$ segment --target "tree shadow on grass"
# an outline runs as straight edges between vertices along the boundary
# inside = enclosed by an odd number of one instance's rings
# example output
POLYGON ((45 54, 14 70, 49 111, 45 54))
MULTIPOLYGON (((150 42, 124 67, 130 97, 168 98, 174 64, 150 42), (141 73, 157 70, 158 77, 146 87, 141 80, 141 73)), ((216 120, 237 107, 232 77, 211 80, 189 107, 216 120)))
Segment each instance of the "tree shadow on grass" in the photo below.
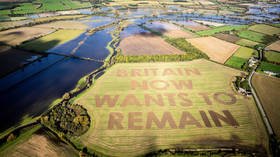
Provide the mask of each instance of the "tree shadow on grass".
POLYGON ((45 52, 50 49, 56 46, 58 46, 60 41, 58 40, 44 41, 40 39, 36 39, 28 42, 26 42, 18 46, 18 48, 26 50, 33 52, 35 52, 40 53, 45 52))

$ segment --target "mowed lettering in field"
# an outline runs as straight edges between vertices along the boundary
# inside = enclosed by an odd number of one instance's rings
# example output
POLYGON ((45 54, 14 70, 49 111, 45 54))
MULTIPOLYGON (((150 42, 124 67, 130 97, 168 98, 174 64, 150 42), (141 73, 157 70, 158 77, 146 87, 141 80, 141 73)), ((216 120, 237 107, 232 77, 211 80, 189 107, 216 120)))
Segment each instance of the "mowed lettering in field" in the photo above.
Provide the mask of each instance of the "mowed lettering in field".
MULTIPOLYGON (((190 76, 192 75, 201 76, 201 72, 195 68, 174 68, 176 69, 168 68, 161 69, 153 68, 145 68, 141 69, 132 69, 128 70, 124 69, 120 69, 116 70, 115 77, 128 78, 127 82, 130 82, 130 91, 126 94, 116 94, 112 95, 108 94, 102 95, 95 95, 95 105, 97 108, 101 108, 105 106, 111 108, 118 107, 125 108, 129 106, 148 107, 155 105, 159 107, 170 106, 176 107, 177 106, 185 107, 187 109, 192 106, 195 105, 189 96, 189 94, 184 91, 192 92, 193 86, 192 79, 179 79, 169 80, 165 77, 172 76, 190 76), (154 90, 156 93, 151 94, 143 92, 143 94, 139 95, 130 93, 137 90, 144 91, 154 90), (156 77, 160 76, 162 79, 148 80, 143 79, 139 80, 135 79, 135 77, 150 77, 148 76, 156 77), (174 89, 178 91, 177 93, 168 93, 168 89, 174 89)), ((233 116, 229 110, 214 111, 210 110, 206 111, 202 110, 198 110, 197 116, 193 116, 192 112, 182 111, 181 115, 177 123, 170 111, 163 111, 161 115, 157 115, 153 112, 147 112, 145 118, 143 112, 135 111, 127 112, 127 114, 120 112, 110 112, 108 119, 108 130, 120 130, 124 129, 133 130, 151 129, 154 125, 158 129, 170 128, 173 129, 185 129, 188 124, 199 128, 204 127, 222 127, 223 124, 235 127, 239 126, 238 122, 233 116), (213 125, 209 122, 211 121, 215 124, 213 125)), ((202 92, 198 93, 194 93, 207 105, 234 105, 237 101, 234 94, 223 92, 207 93, 202 92)))
POLYGON ((75 100, 75 102, 84 106, 87 110, 91 119, 91 126, 89 130, 78 139, 78 141, 85 144, 91 149, 97 149, 109 156, 130 156, 133 154, 140 156, 156 148, 161 149, 178 147, 183 148, 208 148, 209 141, 212 148, 243 146, 258 147, 262 145, 265 138, 265 130, 253 99, 250 97, 245 98, 233 90, 232 83, 234 76, 240 75, 240 71, 230 68, 205 60, 196 60, 188 62, 140 63, 134 63, 116 64, 110 68, 84 93, 75 100))

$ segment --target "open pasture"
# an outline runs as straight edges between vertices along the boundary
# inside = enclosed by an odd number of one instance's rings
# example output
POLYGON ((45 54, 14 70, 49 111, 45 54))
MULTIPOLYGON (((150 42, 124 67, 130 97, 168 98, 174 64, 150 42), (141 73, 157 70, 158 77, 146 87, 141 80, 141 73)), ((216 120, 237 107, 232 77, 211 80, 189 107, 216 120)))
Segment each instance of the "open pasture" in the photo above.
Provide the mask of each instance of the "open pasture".
POLYGON ((198 35, 203 36, 208 36, 213 35, 217 33, 225 32, 234 31, 246 29, 249 26, 245 25, 233 25, 227 26, 227 25, 225 26, 221 26, 207 30, 200 31, 196 32, 198 35))
POLYGON ((269 120, 272 125, 272 127, 277 136, 280 137, 280 124, 279 122, 280 116, 279 112, 280 108, 279 101, 280 103, 280 92, 279 94, 280 88, 280 79, 278 78, 268 76, 261 74, 255 74, 253 77, 252 82, 255 89, 265 111, 268 116, 269 120))
POLYGON ((196 37, 196 35, 188 31, 185 31, 183 30, 179 27, 171 23, 156 21, 148 23, 144 26, 156 32, 158 32, 162 34, 163 35, 173 38, 191 38, 196 37))
POLYGON ((257 32, 268 35, 280 35, 280 28, 274 27, 269 25, 261 24, 257 24, 255 25, 254 25, 248 28, 249 30, 257 32))
POLYGON ((53 22, 44 24, 37 25, 33 27, 44 28, 62 29, 73 29, 86 30, 88 27, 84 24, 80 22, 76 21, 57 21, 53 22))
POLYGON ((280 40, 277 41, 273 43, 267 47, 266 48, 266 49, 280 52, 280 40))
POLYGON ((201 38, 187 39, 186 39, 187 41, 200 50, 209 56, 211 60, 221 63, 224 63, 240 46, 234 44, 218 39, 214 37, 199 37, 201 38))
POLYGON ((259 44, 260 44, 260 43, 245 39, 241 39, 237 41, 236 44, 247 47, 254 48, 254 46, 255 46, 259 44))
POLYGON ((117 64, 113 66, 103 75, 96 81, 94 86, 90 87, 87 91, 76 98, 73 102, 81 105, 86 108, 91 118, 91 126, 88 132, 78 138, 72 138, 74 143, 86 145, 89 150, 99 154, 110 156, 138 156, 161 149, 192 148, 214 148, 225 147, 245 149, 249 152, 252 150, 265 156, 263 149, 266 133, 252 97, 245 97, 234 92, 231 84, 232 78, 241 72, 203 59, 187 62, 157 63, 139 63, 117 64))
POLYGON ((270 62, 274 63, 278 63, 279 65, 280 61, 280 53, 279 52, 271 51, 265 51, 264 54, 265 59, 270 62))
POLYGON ((240 47, 226 62, 225 64, 229 66, 234 68, 241 69, 243 66, 254 53, 255 53, 257 52, 253 49, 245 47, 240 47))
POLYGON ((20 45, 20 47, 24 49, 29 50, 40 52, 43 52, 58 45, 65 43, 77 37, 85 31, 82 30, 59 30, 49 35, 43 37, 20 45))
POLYGON ((248 30, 244 30, 242 31, 241 31, 237 33, 240 38, 242 38, 247 39, 252 41, 261 43, 266 44, 270 43, 276 40, 277 40, 277 38, 273 36, 268 35, 256 32, 248 30))
MULTIPOLYGON (((30 2, 30 1, 23 3, 14 3, 12 7, 13 7, 11 14, 29 14, 36 13, 47 12, 63 10, 67 10, 83 8, 89 7, 92 5, 88 2, 84 2, 71 0, 37 0, 30 2)), ((3 11, 8 11, 11 9, 6 9, 3 11)), ((1 13, 0 15, 1 17, 1 13)))
POLYGON ((125 55, 146 55, 165 54, 183 54, 186 52, 183 52, 172 46, 164 41, 161 37, 147 33, 143 34, 133 35, 125 38, 120 42, 120 46, 119 46, 122 51, 122 54, 125 55))
POLYGON ((263 61, 262 61, 259 67, 258 66, 258 71, 263 71, 261 72, 268 71, 278 73, 280 73, 280 65, 278 65, 271 63, 263 61))
POLYGON ((47 34, 49 34, 55 31, 54 29, 46 28, 27 27, 22 27, 20 28, 12 29, 0 32, 0 42, 10 45, 15 46, 20 44, 25 41, 33 39, 38 37, 43 36, 47 34))

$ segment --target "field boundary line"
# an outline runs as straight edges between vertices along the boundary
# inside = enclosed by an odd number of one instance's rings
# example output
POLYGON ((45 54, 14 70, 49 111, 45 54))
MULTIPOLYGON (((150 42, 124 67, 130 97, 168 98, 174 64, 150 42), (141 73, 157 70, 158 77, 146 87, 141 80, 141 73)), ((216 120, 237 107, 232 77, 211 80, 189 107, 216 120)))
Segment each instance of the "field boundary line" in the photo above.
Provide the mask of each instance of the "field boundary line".
POLYGON ((255 91, 255 90, 252 84, 252 78, 255 72, 255 70, 254 68, 249 77, 249 85, 251 89, 253 97, 256 103, 260 113, 265 124, 267 130, 269 134, 270 135, 274 135, 274 133, 271 125, 268 118, 262 105, 256 92, 255 91))

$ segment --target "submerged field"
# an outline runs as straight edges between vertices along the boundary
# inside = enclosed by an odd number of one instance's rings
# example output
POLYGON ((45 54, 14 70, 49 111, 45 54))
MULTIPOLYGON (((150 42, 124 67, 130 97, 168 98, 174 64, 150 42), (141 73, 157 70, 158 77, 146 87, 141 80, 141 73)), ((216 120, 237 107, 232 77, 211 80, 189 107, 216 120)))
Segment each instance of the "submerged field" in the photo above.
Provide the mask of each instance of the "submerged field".
POLYGON ((253 99, 250 97, 244 97, 233 91, 231 84, 232 78, 241 72, 215 63, 204 60, 195 60, 197 61, 173 63, 141 63, 117 64, 107 70, 107 72, 96 81, 95 85, 79 96, 74 102, 81 105, 87 109, 91 119, 91 126, 88 132, 78 138, 71 138, 74 143, 79 145, 83 144, 91 151, 100 154, 111 156, 135 156, 144 154, 161 149, 182 148, 208 148, 231 147, 245 149, 247 152, 254 151, 264 155, 263 149, 265 146, 266 134, 253 99))

